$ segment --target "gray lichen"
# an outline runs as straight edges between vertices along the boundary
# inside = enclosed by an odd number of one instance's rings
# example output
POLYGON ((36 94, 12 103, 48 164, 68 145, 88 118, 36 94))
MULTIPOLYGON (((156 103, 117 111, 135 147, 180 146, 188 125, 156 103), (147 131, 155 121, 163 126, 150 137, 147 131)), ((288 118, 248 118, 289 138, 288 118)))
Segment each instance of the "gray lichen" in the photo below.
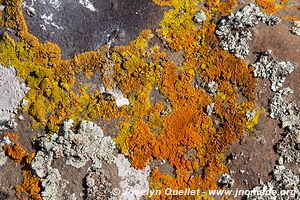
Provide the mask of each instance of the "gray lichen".
POLYGON ((0 63, 0 129, 7 128, 13 128, 15 125, 13 118, 15 114, 16 110, 20 104, 21 101, 29 89, 21 79, 16 76, 16 72, 14 68, 12 67, 3 67, 0 63))
POLYGON ((259 186, 255 187, 251 192, 251 193, 256 195, 248 195, 246 199, 259 200, 295 200, 300 198, 300 186, 299 175, 295 175, 291 170, 287 169, 282 165, 276 165, 273 174, 273 179, 267 183, 263 183, 259 186), (270 192, 270 191, 274 191, 275 192, 270 192))
POLYGON ((7 156, 5 154, 4 148, 3 150, 4 145, 9 145, 10 143, 10 141, 8 137, 3 137, 2 141, 0 137, 0 167, 4 166, 7 161, 7 156))
POLYGON ((145 194, 148 189, 149 184, 148 183, 148 177, 150 173, 150 167, 148 166, 142 170, 136 170, 130 167, 130 162, 126 159, 124 155, 119 154, 115 161, 116 164, 118 169, 118 174, 121 179, 120 185, 121 187, 121 195, 119 199, 122 200, 135 199, 139 199, 145 194))
POLYGON ((222 174, 218 181, 218 185, 222 187, 229 187, 229 188, 233 186, 234 182, 234 180, 229 174, 225 173, 223 174, 222 174))
POLYGON ((228 16, 220 21, 218 25, 216 30, 216 34, 220 37, 220 42, 219 44, 221 48, 235 54, 239 58, 245 58, 249 53, 249 44, 252 39, 251 27, 253 27, 258 24, 258 20, 270 26, 276 25, 280 22, 279 18, 273 15, 267 15, 261 12, 258 6, 252 4, 248 4, 242 9, 232 13, 228 16))
POLYGON ((206 20, 206 13, 205 15, 204 11, 200 10, 196 12, 193 18, 193 21, 196 23, 200 23, 206 20))
POLYGON ((282 126, 285 130, 283 138, 276 144, 275 148, 280 157, 277 160, 277 164, 273 171, 273 179, 265 184, 263 183, 259 186, 255 187, 252 191, 255 195, 248 196, 248 199, 263 200, 267 199, 282 200, 295 199, 300 199, 300 185, 299 174, 296 174, 284 166, 285 162, 286 163, 300 164, 300 118, 299 109, 295 103, 292 103, 287 100, 286 96, 294 92, 289 88, 285 88, 277 92, 276 92, 270 102, 270 113, 271 117, 279 120, 282 124, 282 126), (272 193, 270 191, 276 191, 272 193), (265 195, 258 195, 263 194, 265 195))
POLYGON ((210 81, 212 82, 209 82, 205 88, 207 92, 211 95, 215 95, 217 91, 218 87, 218 84, 214 81, 210 81))
POLYGON ((92 170, 90 169, 84 180, 87 188, 86 189, 86 200, 92 200, 115 199, 115 194, 112 193, 113 190, 111 182, 109 180, 110 177, 100 169, 98 169, 100 168, 92 170))
POLYGON ((280 156, 278 160, 279 162, 283 164, 284 163, 291 163, 300 164, 300 130, 299 130, 295 129, 297 130, 287 131, 285 132, 285 136, 277 143, 275 149, 276 147, 277 154, 278 152, 280 156))
POLYGON ((294 21, 291 31, 292 33, 298 36, 300 36, 300 21, 294 21))
POLYGON ((287 61, 283 61, 279 62, 272 56, 272 52, 273 51, 270 50, 260 53, 258 60, 251 66, 254 68, 254 76, 258 78, 267 78, 272 82, 271 89, 274 91, 278 90, 283 84, 287 75, 293 72, 295 67, 291 62, 287 61))
POLYGON ((300 114, 298 109, 295 103, 287 101, 286 97, 288 94, 292 94, 294 92, 289 88, 285 88, 275 93, 273 97, 270 101, 270 116, 273 118, 280 120, 282 123, 282 127, 284 128, 288 128, 289 130, 293 130, 294 128, 299 129, 300 129, 300 123, 299 125, 300 118, 300 114))
MULTIPOLYGON (((102 129, 94 123, 90 122, 82 121, 77 132, 72 132, 73 120, 67 120, 57 134, 52 135, 49 139, 45 137, 40 139, 39 142, 40 149, 37 153, 36 157, 32 160, 31 166, 37 176, 41 178, 42 186, 43 190, 41 194, 43 199, 76 199, 74 195, 65 191, 65 188, 68 183, 66 180, 62 179, 61 175, 58 170, 53 168, 51 165, 53 159, 57 159, 63 157, 67 158, 66 164, 70 165, 76 168, 82 168, 88 161, 92 161, 92 164, 89 169, 90 177, 96 170, 101 172, 102 162, 103 161, 111 164, 114 160, 114 152, 115 146, 110 137, 104 136, 102 129)), ((88 188, 89 193, 92 193, 91 189, 88 188)))
POLYGON ((207 111, 208 116, 211 116, 214 112, 214 107, 215 105, 216 104, 212 103, 211 104, 207 106, 206 113, 207 111))

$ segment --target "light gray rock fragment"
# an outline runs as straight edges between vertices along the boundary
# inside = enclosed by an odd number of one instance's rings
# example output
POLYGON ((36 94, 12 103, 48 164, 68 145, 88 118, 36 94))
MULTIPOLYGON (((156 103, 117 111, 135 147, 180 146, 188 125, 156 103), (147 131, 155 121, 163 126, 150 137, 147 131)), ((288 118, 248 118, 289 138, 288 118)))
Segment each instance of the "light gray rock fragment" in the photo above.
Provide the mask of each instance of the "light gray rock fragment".
POLYGON ((239 58, 245 58, 249 53, 249 48, 250 42, 252 38, 251 28, 258 24, 258 20, 270 26, 276 25, 276 24, 280 23, 280 19, 273 15, 267 15, 261 12, 258 6, 251 4, 247 4, 244 8, 232 13, 228 16, 220 21, 218 25, 216 30, 216 34, 220 37, 220 42, 219 44, 221 48, 235 54, 239 58))
POLYGON ((0 63, 0 129, 9 128, 13 128, 15 125, 13 118, 15 116, 16 110, 20 104, 21 101, 29 89, 21 79, 16 76, 16 72, 14 68, 12 67, 3 67, 0 63))
POLYGON ((300 21, 294 21, 291 31, 292 33, 298 36, 300 36, 300 21))
POLYGON ((295 67, 291 62, 287 61, 283 61, 279 62, 272 56, 272 52, 273 51, 270 50, 263 52, 260 54, 258 59, 252 66, 254 69, 254 76, 258 78, 267 78, 272 82, 271 89, 274 91, 278 90, 283 84, 287 75, 293 72, 295 67))

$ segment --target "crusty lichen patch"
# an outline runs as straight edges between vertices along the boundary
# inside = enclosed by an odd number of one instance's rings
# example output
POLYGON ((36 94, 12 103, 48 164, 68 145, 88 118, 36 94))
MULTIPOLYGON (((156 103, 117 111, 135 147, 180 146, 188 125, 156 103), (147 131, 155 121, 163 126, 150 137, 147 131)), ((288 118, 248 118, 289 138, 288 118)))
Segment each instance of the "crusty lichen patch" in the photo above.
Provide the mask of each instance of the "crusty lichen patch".
MULTIPOLYGON (((157 4, 170 6, 170 10, 166 12, 158 30, 156 34, 166 45, 168 49, 174 52, 181 52, 184 59, 183 63, 178 63, 167 57, 167 50, 152 44, 154 34, 149 30, 142 31, 138 37, 127 45, 110 48, 106 45, 95 51, 82 53, 69 60, 61 60, 59 47, 51 43, 40 44, 35 37, 28 33, 25 22, 20 9, 21 0, 4 1, 6 6, 4 11, 8 17, 3 20, 4 26, 16 30, 22 41, 14 41, 8 34, 4 35, 0 42, 0 63, 5 66, 13 65, 17 71, 17 75, 22 78, 30 89, 25 98, 29 103, 24 109, 32 118, 33 128, 39 126, 43 128, 51 135, 57 133, 57 124, 66 119, 73 119, 76 125, 83 119, 88 120, 99 118, 106 120, 121 118, 120 128, 115 141, 119 150, 128 156, 132 167, 143 170, 153 160, 161 161, 166 160, 174 170, 174 176, 165 174, 157 169, 152 169, 150 177, 150 187, 163 190, 167 188, 180 189, 188 187, 205 190, 218 188, 215 181, 216 175, 226 172, 226 168, 222 163, 222 156, 226 147, 241 137, 246 129, 250 129, 254 124, 249 125, 246 113, 252 111, 254 107, 254 97, 253 93, 255 82, 250 69, 244 61, 217 47, 219 42, 215 34, 216 24, 213 19, 229 13, 234 7, 236 2, 232 0, 224 1, 209 1, 200 9, 206 15, 206 19, 199 24, 194 23, 193 18, 198 11, 197 0, 155 0, 157 4), (103 86, 108 91, 119 89, 124 98, 129 99, 125 103, 118 107, 115 102, 114 96, 110 97, 98 90, 88 93, 89 79, 93 74, 99 75, 99 86, 103 86), (167 99, 151 104, 149 97, 153 85, 156 85, 160 93, 167 99), (87 83, 78 83, 77 77, 84 72, 86 76, 87 83), (207 106, 214 104, 213 113, 207 114, 207 106), (196 76, 199 82, 196 88, 192 83, 196 76), (207 90, 208 83, 215 83, 215 87, 207 90), (196 151, 193 155, 187 156, 187 151, 196 151), (163 112, 167 104, 169 112, 163 112), (237 100, 243 97, 243 103, 237 100), (219 119, 218 123, 214 122, 215 118, 219 119)), ((167 199, 165 195, 154 197, 160 199, 167 199)), ((43 155, 38 154, 37 160, 43 155)))

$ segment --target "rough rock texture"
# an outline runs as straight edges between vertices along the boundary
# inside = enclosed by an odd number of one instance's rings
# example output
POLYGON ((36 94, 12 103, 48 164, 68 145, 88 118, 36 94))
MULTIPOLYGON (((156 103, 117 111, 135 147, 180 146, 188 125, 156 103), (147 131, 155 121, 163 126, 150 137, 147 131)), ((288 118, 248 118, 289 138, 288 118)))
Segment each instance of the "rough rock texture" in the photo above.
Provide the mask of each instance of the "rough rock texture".
POLYGON ((281 122, 284 129, 285 130, 283 138, 276 144, 275 148, 280 157, 278 159, 275 168, 272 173, 272 180, 266 183, 261 183, 260 186, 255 187, 252 191, 256 195, 248 195, 247 198, 250 199, 264 200, 265 199, 278 199, 282 200, 289 199, 300 199, 300 182, 299 178, 300 172, 294 172, 285 166, 287 163, 300 164, 300 117, 299 110, 298 106, 294 103, 289 102, 286 97, 293 92, 290 88, 285 88, 277 92, 276 92, 270 102, 270 117, 277 119, 281 122), (266 193, 269 191, 277 191, 273 193, 266 193))
POLYGON ((286 200, 291 199, 296 200, 300 198, 300 186, 299 175, 294 174, 291 170, 287 169, 282 165, 277 165, 274 170, 273 175, 273 180, 267 183, 263 183, 259 186, 255 187, 252 192, 258 195, 251 195, 247 196, 247 199, 260 200, 286 200), (270 195, 270 191, 277 191, 271 194, 270 195))
MULTIPOLYGON (((40 150, 38 151, 36 156, 32 162, 31 166, 37 176, 41 178, 42 185, 43 189, 42 194, 43 199, 76 199, 74 194, 70 194, 63 189, 66 187, 67 181, 61 178, 60 172, 56 169, 52 168, 51 164, 53 160, 63 157, 67 158, 66 164, 70 165, 76 168, 79 168, 85 165, 88 161, 92 160, 92 164, 89 169, 90 173, 100 170, 99 174, 101 175, 102 160, 109 163, 113 162, 114 157, 113 153, 115 146, 110 137, 105 137, 103 134, 102 129, 95 124, 91 122, 82 121, 77 132, 73 132, 71 129, 73 126, 73 120, 67 120, 57 134, 52 135, 51 138, 41 138, 39 142, 40 150)), ((95 187, 90 183, 90 179, 88 179, 88 185, 95 187)), ((94 194, 89 189, 88 190, 89 194, 94 194)), ((90 174, 88 177, 94 175, 90 174)))
POLYGON ((121 180, 120 184, 122 192, 120 198, 120 200, 136 199, 140 199, 147 192, 144 192, 148 190, 148 179, 147 181, 150 171, 150 170, 149 166, 148 166, 142 170, 136 170, 130 167, 130 162, 124 157, 126 156, 119 154, 115 161, 118 169, 118 175, 120 176, 121 180))
POLYGON ((278 159, 278 162, 279 164, 288 163, 300 164, 300 130, 295 130, 291 131, 286 131, 284 138, 283 138, 277 143, 275 147, 276 151, 280 156, 278 159))
POLYGON ((123 45, 134 39, 138 35, 140 31, 146 28, 153 28, 157 26, 163 15, 165 8, 157 6, 150 0, 66 0, 24 0, 22 8, 27 25, 30 33, 34 34, 41 42, 51 41, 59 45, 62 50, 62 58, 69 58, 79 53, 96 49, 110 41, 113 45, 123 45))
POLYGON ((300 36, 300 21, 294 21, 291 32, 294 34, 298 36, 300 36))
POLYGON ((13 118, 15 114, 15 112, 19 105, 21 101, 29 89, 27 88, 25 84, 21 79, 16 76, 16 72, 14 68, 13 67, 9 67, 7 68, 0 65, 0 129, 7 128, 12 128, 14 125, 13 118))
POLYGON ((293 72, 295 67, 291 62, 287 61, 283 61, 279 62, 272 56, 272 52, 273 51, 270 50, 260 53, 258 59, 252 66, 254 69, 254 76, 260 78, 267 78, 272 82, 271 89, 274 91, 278 90, 283 84, 287 75, 293 72))
POLYGON ((115 194, 112 193, 113 190, 112 185, 109 180, 109 179, 108 175, 103 172, 103 171, 99 169, 93 171, 91 169, 88 173, 85 178, 85 183, 87 188, 86 191, 86 200, 95 200, 112 199, 116 199, 115 194))
POLYGON ((245 58, 249 53, 249 46, 252 39, 251 27, 254 27, 260 21, 270 26, 277 25, 280 21, 278 17, 271 15, 268 16, 260 11, 259 7, 253 4, 248 4, 242 9, 232 13, 228 16, 220 21, 218 25, 216 30, 216 34, 220 37, 220 42, 219 44, 221 48, 235 54, 239 58, 245 58))

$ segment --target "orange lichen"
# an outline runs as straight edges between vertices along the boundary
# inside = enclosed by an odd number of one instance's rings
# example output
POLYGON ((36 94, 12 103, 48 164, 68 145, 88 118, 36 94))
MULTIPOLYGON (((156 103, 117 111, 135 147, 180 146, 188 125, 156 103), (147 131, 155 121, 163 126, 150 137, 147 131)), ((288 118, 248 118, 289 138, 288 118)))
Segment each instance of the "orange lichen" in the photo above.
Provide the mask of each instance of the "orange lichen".
MULTIPOLYGON (((220 1, 206 1, 204 10, 208 18, 200 26, 193 22, 192 18, 198 10, 197 4, 201 2, 197 0, 154 0, 159 5, 170 6, 170 10, 166 12, 157 32, 159 38, 166 43, 171 52, 159 47, 155 45, 151 46, 152 34, 150 30, 142 31, 137 38, 126 46, 121 46, 110 48, 104 46, 97 50, 80 54, 69 60, 61 60, 58 46, 51 43, 40 44, 35 37, 29 34, 21 10, 21 0, 15 0, 11 1, 5 0, 7 7, 5 11, 9 17, 4 21, 5 26, 16 30, 22 41, 16 42, 6 34, 0 42, 0 63, 5 66, 13 65, 17 70, 19 75, 31 89, 25 97, 30 102, 25 109, 31 116, 34 121, 34 126, 46 127, 47 132, 54 132, 61 121, 70 118, 74 119, 76 124, 82 118, 89 120, 99 117, 104 120, 121 119, 118 135, 115 141, 123 154, 127 154, 133 167, 141 169, 154 160, 167 161, 174 170, 174 176, 162 173, 157 169, 153 170, 150 177, 151 187, 157 189, 171 188, 176 189, 188 188, 205 190, 218 188, 215 182, 216 175, 226 171, 222 158, 225 148, 241 137, 247 126, 246 112, 253 110, 254 104, 253 92, 255 84, 251 71, 243 61, 225 51, 218 48, 218 40, 214 33, 216 25, 212 21, 212 17, 228 14, 235 6, 236 0, 220 1), (113 100, 108 100, 97 90, 87 92, 90 86, 80 84, 76 78, 82 74, 86 75, 88 80, 94 74, 101 72, 100 80, 107 90, 113 90, 117 85, 125 97, 129 99, 130 105, 118 108, 113 100), (217 92, 212 98, 202 87, 194 87, 193 81, 197 75, 202 81, 202 86, 213 80, 218 84, 217 92), (149 97, 154 85, 158 88, 159 93, 166 99, 153 103, 149 97), (219 120, 217 124, 206 112, 206 109, 211 103, 215 103, 214 116, 219 120), (183 62, 175 62, 169 54, 182 53, 183 62), (167 106, 168 112, 162 112, 167 106), (238 99, 245 99, 241 103, 238 99)), ((37 192, 36 186, 38 182, 27 170, 24 174, 25 184, 21 186, 20 191, 30 194, 37 192), (35 187, 32 191, 24 188, 31 184, 35 187)), ((13 158, 21 162, 28 154, 18 145, 7 149, 8 154, 13 158)), ((155 198, 162 199, 187 199, 187 197, 175 197, 163 195, 155 198)))
POLYGON ((279 5, 277 4, 276 3, 274 0, 255 0, 256 4, 263 8, 265 10, 262 10, 269 14, 272 14, 277 12, 279 8, 279 5))
POLYGON ((7 156, 13 160, 21 164, 22 166, 22 175, 23 179, 21 185, 17 185, 15 189, 17 193, 18 199, 23 200, 31 199, 36 200, 40 200, 42 199, 40 195, 41 190, 40 185, 39 178, 33 174, 32 174, 30 166, 30 164, 35 155, 35 153, 30 153, 32 154, 27 153, 21 146, 21 145, 17 143, 18 138, 16 134, 10 133, 3 133, 4 138, 5 136, 9 137, 12 143, 4 146, 4 150, 7 156))

